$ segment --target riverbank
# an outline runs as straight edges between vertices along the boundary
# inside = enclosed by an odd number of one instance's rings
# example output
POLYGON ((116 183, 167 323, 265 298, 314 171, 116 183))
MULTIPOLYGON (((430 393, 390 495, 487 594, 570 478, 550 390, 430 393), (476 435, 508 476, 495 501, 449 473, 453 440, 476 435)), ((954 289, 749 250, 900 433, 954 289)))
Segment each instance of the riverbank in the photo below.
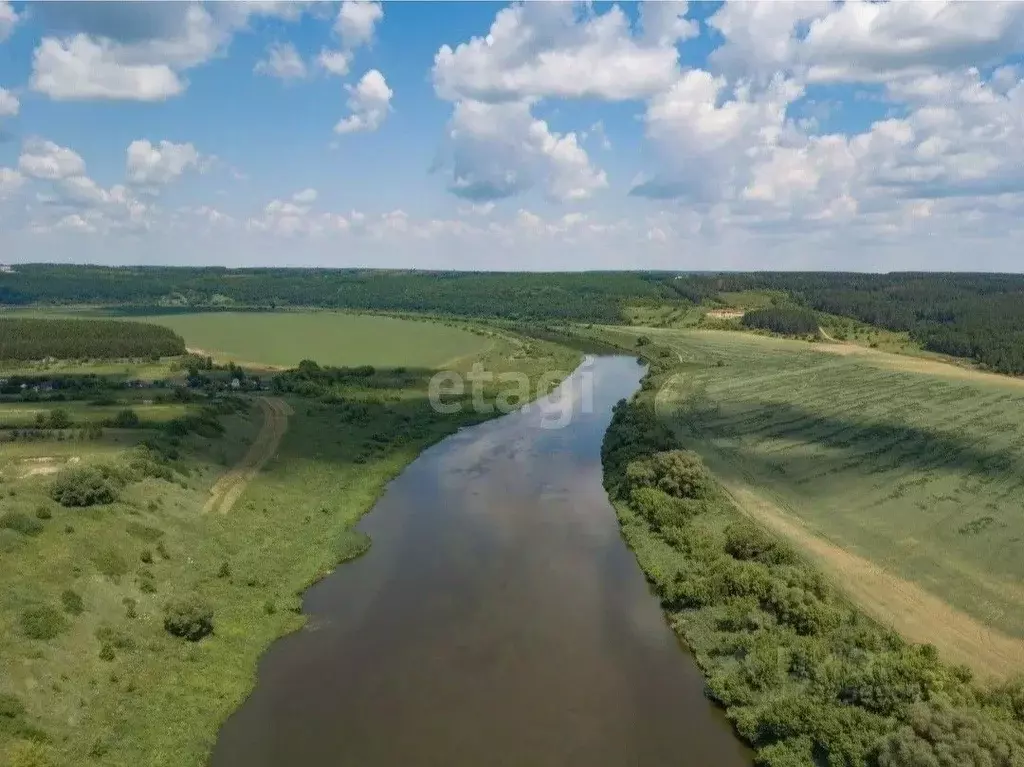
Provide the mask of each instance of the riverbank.
POLYGON ((749 767, 750 757, 718 711, 705 699, 700 673, 665 622, 630 551, 624 545, 601 481, 600 447, 615 401, 636 391, 643 370, 631 356, 591 359, 560 385, 557 399, 568 407, 567 417, 553 419, 536 407, 467 428, 423 452, 392 484, 356 528, 374 539, 370 551, 310 588, 303 601, 310 628, 282 639, 262 657, 256 689, 221 730, 211 767, 418 765, 530 767, 661 765, 679 762, 679 743, 687 743, 687 764, 749 767))
MULTIPOLYGON (((341 563, 365 551, 370 541, 352 528, 393 478, 426 447, 488 415, 469 411, 448 415, 435 412, 427 400, 427 371, 382 371, 337 385, 279 393, 294 411, 278 448, 227 513, 202 513, 212 485, 256 435, 260 419, 235 416, 223 437, 182 440, 173 464, 181 470, 174 483, 149 478, 116 504, 85 510, 56 509, 43 531, 0 559, 8 599, 61 603, 62 589, 73 589, 81 600, 64 633, 45 642, 24 636, 14 617, 0 644, 4 697, 0 699, 0 763, 14 767, 137 767, 198 767, 205 764, 221 724, 251 692, 259 658, 275 639, 303 627, 302 592, 341 563), (163 607, 173 596, 200 595, 213 612, 213 634, 194 644, 171 636, 163 628, 163 607)), ((546 371, 575 369, 581 355, 562 347, 526 339, 501 338, 464 366, 479 362, 492 372, 519 371, 535 381, 546 371)), ((6 488, 20 502, 45 496, 48 479, 40 476, 6 488)), ((494 387, 484 397, 493 402, 494 387)))
POLYGON ((679 450, 680 442, 655 411, 655 398, 682 364, 675 350, 647 342, 639 351, 651 366, 638 395, 618 405, 603 448, 605 482, 619 518, 622 533, 663 604, 668 620, 693 652, 706 677, 709 695, 725 708, 738 733, 758 751, 758 764, 786 767, 811 764, 913 767, 944 764, 973 765, 1016 764, 1024 756, 1024 689, 1019 683, 990 688, 974 682, 968 668, 944 664, 931 646, 910 644, 862 614, 836 587, 784 543, 745 518, 695 453, 679 450))

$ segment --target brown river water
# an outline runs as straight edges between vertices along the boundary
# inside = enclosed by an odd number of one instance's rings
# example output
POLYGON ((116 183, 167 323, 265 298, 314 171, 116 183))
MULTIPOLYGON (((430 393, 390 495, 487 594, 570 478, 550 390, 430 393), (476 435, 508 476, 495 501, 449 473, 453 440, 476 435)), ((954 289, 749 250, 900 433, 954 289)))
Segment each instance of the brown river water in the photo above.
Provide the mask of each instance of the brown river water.
POLYGON ((261 661, 255 692, 222 728, 212 759, 213 767, 487 767, 608 766, 749 767, 752 758, 704 695, 702 678, 690 655, 677 642, 632 555, 620 538, 617 521, 602 486, 600 447, 615 401, 636 391, 643 370, 632 357, 598 357, 577 370, 559 390, 563 406, 571 402, 571 418, 564 428, 548 428, 558 419, 534 406, 463 430, 423 452, 389 487, 359 526, 374 542, 366 555, 342 566, 304 595, 308 627, 275 643, 261 661))

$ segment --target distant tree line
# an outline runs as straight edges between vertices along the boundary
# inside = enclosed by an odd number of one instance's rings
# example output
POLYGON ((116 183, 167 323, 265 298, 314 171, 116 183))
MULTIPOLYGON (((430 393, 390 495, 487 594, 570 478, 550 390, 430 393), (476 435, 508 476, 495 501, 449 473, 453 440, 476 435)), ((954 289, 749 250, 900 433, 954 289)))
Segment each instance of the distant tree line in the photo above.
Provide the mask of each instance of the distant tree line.
POLYGON ((814 310, 848 317, 895 331, 905 331, 927 350, 973 359, 999 372, 1024 375, 1024 275, 953 273, 900 273, 878 274, 844 273, 767 273, 688 275, 672 282, 673 288, 692 299, 711 298, 723 291, 764 290, 785 291, 796 302, 814 310))
POLYGON ((37 360, 47 358, 79 359, 88 358, 110 359, 130 357, 158 357, 184 354, 185 344, 182 338, 170 329, 146 323, 111 320, 0 318, 0 360, 37 360))
POLYGON ((816 334, 819 330, 819 324, 817 316, 813 311, 802 307, 774 306, 749 311, 745 313, 741 320, 741 324, 746 327, 766 330, 785 335, 799 335, 816 334))
POLYGON ((204 308, 308 306, 380 311, 405 311, 476 317, 499 317, 512 320, 546 319, 620 323, 624 303, 643 301, 662 303, 680 298, 666 283, 664 274, 622 273, 489 273, 305 269, 252 269, 141 267, 118 268, 40 264, 19 266, 14 273, 0 274, 0 305, 91 303, 133 305, 148 313, 157 305, 164 310, 204 308))
POLYGON ((14 272, 0 274, 0 305, 95 303, 119 306, 124 315, 238 307, 267 309, 303 306, 375 311, 396 311, 534 322, 620 323, 626 306, 713 303, 724 291, 771 290, 787 294, 794 303, 814 310, 849 317, 895 331, 906 331, 926 349, 976 360, 1000 372, 1024 374, 1024 276, 993 274, 895 273, 888 274, 765 272, 756 273, 682 274, 659 272, 501 273, 255 268, 109 267, 38 264, 19 266, 14 272))

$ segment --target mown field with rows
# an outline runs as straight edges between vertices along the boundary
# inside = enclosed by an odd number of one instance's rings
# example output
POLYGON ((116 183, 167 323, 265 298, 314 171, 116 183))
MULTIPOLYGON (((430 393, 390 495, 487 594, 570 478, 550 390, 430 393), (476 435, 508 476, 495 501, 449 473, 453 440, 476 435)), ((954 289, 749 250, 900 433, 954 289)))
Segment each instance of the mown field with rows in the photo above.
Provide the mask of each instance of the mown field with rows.
POLYGON ((669 345, 680 358, 680 369, 658 396, 659 410, 688 445, 699 452, 720 480, 738 496, 750 490, 827 542, 868 559, 1011 636, 1024 637, 1024 557, 1020 557, 1024 542, 1024 382, 880 353, 836 354, 833 346, 723 332, 651 330, 650 337, 669 345))

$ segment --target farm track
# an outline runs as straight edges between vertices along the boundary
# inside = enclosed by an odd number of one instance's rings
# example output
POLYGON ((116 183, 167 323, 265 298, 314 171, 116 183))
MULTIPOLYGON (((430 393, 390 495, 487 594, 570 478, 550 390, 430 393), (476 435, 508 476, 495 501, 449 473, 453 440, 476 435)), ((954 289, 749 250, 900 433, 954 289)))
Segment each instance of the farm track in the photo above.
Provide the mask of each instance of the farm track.
POLYGON ((280 441, 287 430, 289 416, 294 412, 288 403, 279 398, 259 398, 258 403, 264 415, 264 422, 255 440, 241 461, 219 478, 210 491, 210 497, 204 507, 204 513, 215 512, 226 513, 230 511, 249 483, 277 451, 280 441))
POLYGON ((933 644, 946 660, 967 665, 978 675, 990 678, 1006 678, 1024 667, 1024 642, 988 627, 921 588, 889 573, 874 563, 816 536, 797 519, 753 491, 732 483, 725 488, 741 512, 789 541, 816 561, 861 608, 911 641, 933 644))

